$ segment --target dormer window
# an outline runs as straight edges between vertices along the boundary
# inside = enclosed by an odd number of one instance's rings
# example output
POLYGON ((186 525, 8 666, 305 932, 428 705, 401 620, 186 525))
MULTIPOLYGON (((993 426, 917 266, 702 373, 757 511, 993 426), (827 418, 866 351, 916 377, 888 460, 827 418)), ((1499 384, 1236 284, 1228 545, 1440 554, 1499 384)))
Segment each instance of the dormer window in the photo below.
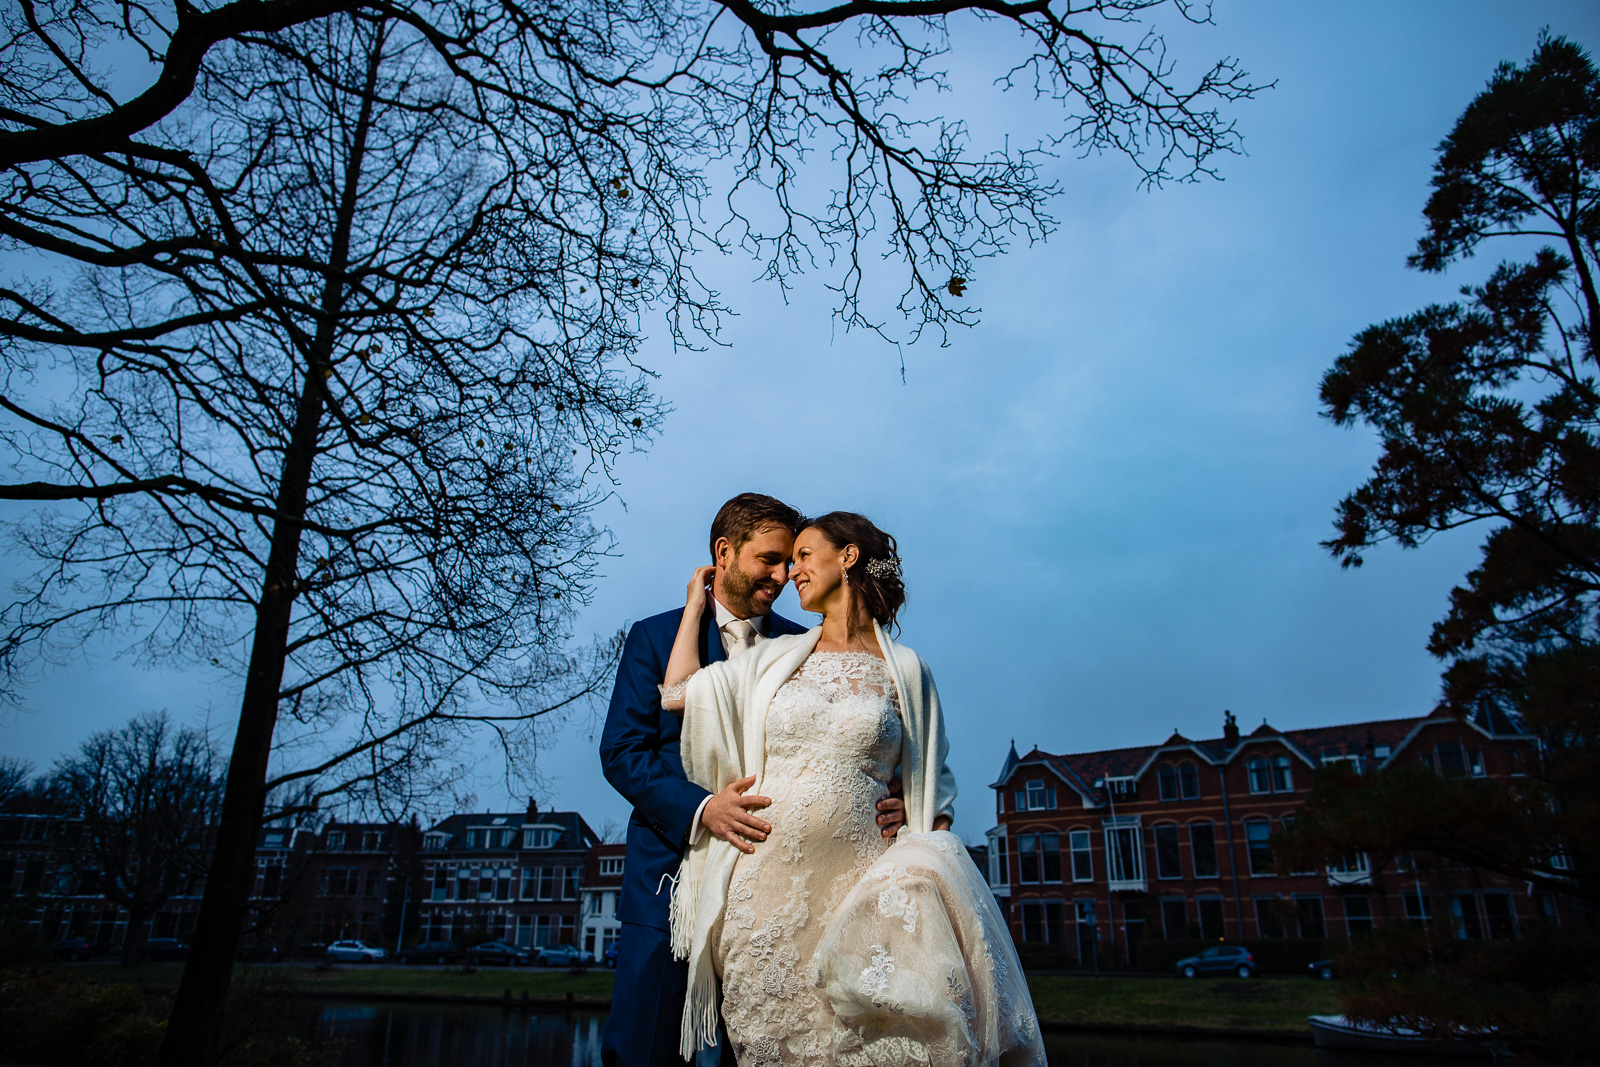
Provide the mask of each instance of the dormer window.
POLYGON ((1190 761, 1185 761, 1176 767, 1169 764, 1162 765, 1157 771, 1158 793, 1160 800, 1165 801, 1197 799, 1200 795, 1197 765, 1190 761))
POLYGON ((329 851, 340 851, 344 849, 345 843, 345 835, 344 831, 329 831, 326 840, 326 846, 329 851))
POLYGON ((1259 757, 1249 759, 1246 764, 1249 792, 1253 794, 1269 793, 1271 789, 1267 760, 1259 757))
POLYGON ((1456 777, 1466 776, 1466 766, 1463 746, 1457 741, 1440 742, 1436 747, 1437 755, 1437 765, 1439 772, 1447 776, 1456 777))
POLYGON ((558 833, 557 829, 548 827, 528 827, 523 830, 523 847, 527 849, 548 849, 554 846, 558 833))
POLYGON ((1321 764, 1326 767, 1341 764, 1347 765, 1355 774, 1360 775, 1364 772, 1362 757, 1355 755, 1346 755, 1330 753, 1321 756, 1321 764))
POLYGON ((1015 791, 1016 811, 1051 810, 1056 809, 1056 791, 1054 787, 1046 784, 1045 780, 1031 780, 1026 782, 1024 788, 1015 791))
POLYGON ((1106 790, 1114 800, 1132 800, 1137 799, 1137 784, 1133 776, 1108 777, 1103 780, 1106 790))
POLYGON ((424 836, 424 849, 428 851, 435 851, 444 850, 448 845, 449 835, 442 833, 429 833, 424 836))
POLYGON ((1292 764, 1290 758, 1286 755, 1277 755, 1272 762, 1272 773, 1273 791, 1278 792, 1293 792, 1292 764))

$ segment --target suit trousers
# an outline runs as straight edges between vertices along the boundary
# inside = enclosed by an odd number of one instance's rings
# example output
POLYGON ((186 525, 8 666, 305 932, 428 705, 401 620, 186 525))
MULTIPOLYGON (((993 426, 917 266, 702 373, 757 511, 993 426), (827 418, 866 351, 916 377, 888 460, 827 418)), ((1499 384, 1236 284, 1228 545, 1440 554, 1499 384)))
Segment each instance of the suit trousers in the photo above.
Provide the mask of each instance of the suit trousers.
MULTIPOLYGON (((621 929, 612 1001, 602 1040, 601 1059, 605 1067, 686 1067, 679 1053, 682 1018, 688 978, 688 962, 672 958, 669 932, 625 921, 621 929)), ((738 1067, 724 1029, 719 1021, 717 1047, 699 1050, 693 1067, 738 1067)))

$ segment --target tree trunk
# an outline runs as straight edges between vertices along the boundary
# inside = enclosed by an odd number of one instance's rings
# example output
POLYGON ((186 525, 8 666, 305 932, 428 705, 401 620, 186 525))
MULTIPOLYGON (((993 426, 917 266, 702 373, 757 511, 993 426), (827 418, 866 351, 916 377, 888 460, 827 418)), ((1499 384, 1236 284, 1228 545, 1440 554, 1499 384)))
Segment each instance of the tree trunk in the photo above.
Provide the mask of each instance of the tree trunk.
POLYGON ((138 963, 140 953, 147 939, 145 935, 146 925, 153 916, 155 909, 150 907, 136 907, 124 902, 129 916, 122 949, 122 965, 129 966, 138 963))
POLYGON ((199 1067, 212 1062, 232 971, 235 948, 245 921, 253 880, 257 833, 260 827, 287 646, 301 531, 317 434, 323 408, 320 386, 307 374, 277 500, 282 517, 275 523, 237 731, 231 754, 220 821, 194 936, 161 1049, 159 1067, 199 1067))
POLYGON ((253 881, 257 836, 264 810, 266 781, 286 659, 302 531, 325 406, 324 382, 339 329, 349 248, 383 42, 381 31, 372 45, 361 112, 353 129, 317 328, 302 385, 275 504, 279 517, 275 519, 236 737, 232 751, 217 838, 189 956, 174 1003, 158 1062, 159 1067, 200 1067, 215 1061, 237 943, 244 927, 253 881))

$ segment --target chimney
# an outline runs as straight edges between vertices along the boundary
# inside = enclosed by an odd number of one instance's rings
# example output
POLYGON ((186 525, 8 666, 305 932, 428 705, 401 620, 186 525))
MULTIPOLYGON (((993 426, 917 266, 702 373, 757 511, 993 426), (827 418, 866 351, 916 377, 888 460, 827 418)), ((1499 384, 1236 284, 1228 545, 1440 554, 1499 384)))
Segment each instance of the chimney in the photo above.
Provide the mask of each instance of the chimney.
POLYGON ((526 809, 526 817, 531 819, 538 815, 538 805, 536 799, 529 797, 526 809))
POLYGON ((1225 710, 1224 728, 1223 732, 1225 748, 1230 751, 1237 747, 1240 742, 1240 733, 1235 716, 1231 711, 1225 710))

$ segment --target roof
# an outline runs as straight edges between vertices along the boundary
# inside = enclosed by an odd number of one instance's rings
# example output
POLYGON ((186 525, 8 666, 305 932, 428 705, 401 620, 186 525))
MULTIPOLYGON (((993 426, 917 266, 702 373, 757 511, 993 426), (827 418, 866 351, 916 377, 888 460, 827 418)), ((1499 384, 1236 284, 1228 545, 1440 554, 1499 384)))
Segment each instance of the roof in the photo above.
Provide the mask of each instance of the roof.
MULTIPOLYGON (((587 849, 599 842, 599 838, 578 812, 540 812, 533 814, 519 810, 515 812, 453 814, 425 830, 427 835, 449 834, 442 850, 465 851, 467 830, 481 828, 508 828, 520 830, 526 827, 551 827, 559 831, 550 849, 587 849)), ((521 850, 522 844, 520 837, 511 846, 511 850, 521 850)), ((508 851, 503 848, 479 848, 475 851, 508 851)))
MULTIPOLYGON (((1314 767, 1327 757, 1368 754, 1369 748, 1387 747, 1390 759, 1425 727, 1456 721, 1448 712, 1438 709, 1425 716, 1280 731, 1264 721, 1230 750, 1226 738, 1192 741, 1176 731, 1160 744, 1069 754, 1052 754, 1036 749, 1019 758, 1013 745, 1002 774, 992 787, 1001 789, 1017 770, 1032 764, 1047 767, 1092 802, 1101 802, 1105 778, 1142 777, 1161 753, 1188 752, 1213 765, 1224 766, 1270 743, 1284 746, 1314 767)), ((1488 737, 1511 740, 1528 739, 1503 713, 1485 708, 1467 723, 1488 737)))
POLYGON ((256 843, 258 850, 264 849, 271 850, 293 848, 305 837, 316 837, 302 828, 290 826, 270 824, 258 829, 256 843))
POLYGON ((1020 760, 1016 750, 1014 738, 1010 744, 1009 751, 999 776, 994 783, 990 783, 992 788, 998 787, 1010 778, 1020 760))

